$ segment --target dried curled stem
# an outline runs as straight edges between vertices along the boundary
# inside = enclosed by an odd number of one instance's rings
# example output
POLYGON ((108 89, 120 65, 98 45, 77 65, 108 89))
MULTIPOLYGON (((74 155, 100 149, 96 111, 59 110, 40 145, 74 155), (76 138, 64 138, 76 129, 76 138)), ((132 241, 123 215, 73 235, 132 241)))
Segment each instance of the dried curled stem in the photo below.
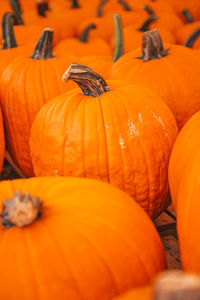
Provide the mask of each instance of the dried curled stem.
POLYGON ((97 73, 88 67, 80 64, 72 63, 67 70, 63 75, 62 80, 65 82, 69 81, 67 80, 72 80, 77 83, 83 92, 84 95, 95 97, 98 97, 105 92, 109 92, 109 88, 107 84, 103 78, 97 73))
POLYGON ((0 218, 1 216, 2 220, 1 224, 8 228, 15 225, 16 226, 21 227, 29 225, 40 216, 42 212, 41 209, 42 203, 39 198, 38 198, 34 196, 30 196, 29 193, 25 193, 23 196, 19 191, 15 191, 15 192, 12 199, 10 200, 4 200, 3 205, 2 211, 0 214, 0 218))

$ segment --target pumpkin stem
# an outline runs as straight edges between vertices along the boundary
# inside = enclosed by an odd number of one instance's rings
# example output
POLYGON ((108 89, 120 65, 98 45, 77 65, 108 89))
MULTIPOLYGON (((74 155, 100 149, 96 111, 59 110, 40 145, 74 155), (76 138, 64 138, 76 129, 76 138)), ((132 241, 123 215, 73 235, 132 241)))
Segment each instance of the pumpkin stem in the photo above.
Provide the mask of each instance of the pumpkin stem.
POLYGON ((21 8, 19 3, 18 0, 9 0, 9 2, 12 8, 14 14, 15 14, 18 21, 18 24, 24 25, 24 22, 21 15, 21 8))
POLYGON ((25 193, 23 196, 19 191, 15 191, 15 192, 11 200, 4 200, 3 203, 3 207, 0 216, 2 219, 1 224, 5 226, 7 229, 14 225, 20 227, 26 226, 29 225, 40 216, 42 212, 41 209, 42 203, 39 198, 38 198, 34 196, 30 196, 29 193, 25 193))
POLYGON ((37 43, 33 53, 30 57, 34 59, 46 59, 53 58, 52 48, 53 40, 53 31, 52 29, 46 28, 41 35, 37 43))
POLYGON ((103 10, 102 12, 104 4, 109 0, 100 0, 99 4, 97 8, 97 17, 102 17, 103 13, 103 10))
POLYGON ((191 33, 185 42, 184 45, 185 46, 189 48, 193 48, 194 43, 196 40, 200 35, 200 27, 198 27, 195 31, 191 33))
POLYGON ((142 59, 145 61, 147 61, 158 58, 161 58, 168 55, 168 53, 169 49, 164 49, 161 37, 157 29, 155 29, 144 33, 143 35, 142 46, 142 55, 137 59, 142 59))
POLYGON ((13 29, 13 25, 18 24, 18 21, 16 17, 13 13, 8 13, 10 12, 3 14, 2 25, 2 45, 3 43, 2 49, 6 49, 13 48, 18 46, 16 42, 13 29))
POLYGON ((115 14, 113 18, 114 18, 115 28, 115 46, 114 50, 113 61, 116 62, 124 53, 124 48, 123 35, 122 26, 122 22, 121 18, 119 14, 115 14))
POLYGON ((150 24, 156 21, 158 17, 155 15, 150 15, 146 20, 137 30, 143 32, 145 32, 149 30, 149 28, 150 24))
POLYGON ((97 73, 88 67, 80 64, 72 63, 67 70, 63 75, 62 80, 65 82, 69 81, 67 80, 72 80, 77 83, 83 92, 84 95, 95 97, 98 97, 105 92, 107 92, 110 90, 107 84, 103 78, 97 73))
POLYGON ((71 0, 71 4, 70 8, 75 9, 80 8, 79 3, 78 5, 78 0, 71 0))
POLYGON ((118 0, 118 3, 122 5, 125 11, 131 11, 131 8, 127 2, 123 0, 118 0))
POLYGON ((188 9, 183 9, 182 12, 182 14, 184 17, 186 24, 193 23, 194 21, 194 19, 191 13, 188 9))
POLYGON ((155 13, 151 7, 147 5, 144 5, 143 8, 148 14, 149 12, 149 15, 155 15, 155 13))
POLYGON ((79 41, 86 43, 88 40, 88 36, 91 29, 95 29, 96 27, 97 26, 93 23, 90 24, 84 29, 79 38, 79 41))
POLYGON ((196 300, 200 298, 200 277, 196 275, 190 274, 186 274, 181 271, 177 271, 173 270, 175 271, 167 271, 159 275, 154 283, 153 290, 153 295, 152 299, 161 300, 196 300))
POLYGON ((46 17, 45 12, 49 10, 49 7, 47 2, 43 0, 37 0, 37 11, 39 16, 46 17))

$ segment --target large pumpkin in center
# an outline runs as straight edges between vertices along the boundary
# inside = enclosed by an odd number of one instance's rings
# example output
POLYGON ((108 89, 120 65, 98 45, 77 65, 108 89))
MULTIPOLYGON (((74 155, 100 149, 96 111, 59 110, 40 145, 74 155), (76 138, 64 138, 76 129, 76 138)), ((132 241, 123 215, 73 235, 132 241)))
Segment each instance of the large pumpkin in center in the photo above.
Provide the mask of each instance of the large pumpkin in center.
POLYGON ((153 218, 169 205, 168 188, 168 163, 172 147, 177 134, 177 129, 175 120, 167 105, 149 90, 140 86, 134 86, 122 81, 114 81, 106 83, 102 77, 87 67, 80 65, 72 64, 65 74, 65 79, 70 79, 78 83, 83 92, 82 94, 78 88, 55 98, 43 107, 35 118, 31 131, 30 146, 35 175, 40 176, 52 175, 57 176, 71 176, 92 178, 107 182, 125 191, 135 199, 153 218))

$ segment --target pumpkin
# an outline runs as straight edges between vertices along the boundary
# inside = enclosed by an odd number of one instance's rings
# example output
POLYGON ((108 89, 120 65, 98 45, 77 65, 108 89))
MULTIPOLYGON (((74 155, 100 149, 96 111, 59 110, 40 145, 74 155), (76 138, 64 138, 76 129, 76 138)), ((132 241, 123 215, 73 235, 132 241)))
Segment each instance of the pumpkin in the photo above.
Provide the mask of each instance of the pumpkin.
MULTIPOLYGON (((189 48, 194 49, 194 46, 198 40, 199 43, 198 37, 199 39, 200 31, 200 27, 199 27, 196 29, 189 35, 184 43, 184 47, 185 46, 189 48)), ((195 47, 197 51, 197 53, 199 53, 198 50, 199 49, 195 47)))
POLYGON ((114 300, 150 300, 157 299, 176 300, 180 299, 185 300, 194 300, 198 298, 200 294, 200 277, 196 275, 192 274, 186 274, 181 271, 177 270, 173 270, 169 271, 166 271, 159 274, 153 281, 152 285, 150 285, 132 290, 118 297, 113 299, 114 300))
POLYGON ((88 66, 101 75, 105 79, 109 77, 109 73, 111 68, 115 61, 116 61, 123 55, 124 51, 123 35, 122 24, 121 16, 119 14, 115 14, 113 17, 115 25, 115 44, 113 53, 113 57, 109 56, 95 55, 86 56, 81 59, 82 63, 88 66))
POLYGON ((72 64, 64 75, 62 80, 74 80, 83 91, 83 95, 79 89, 60 95, 41 108, 34 121, 31 130, 30 143, 32 160, 36 176, 65 176, 86 177, 108 182, 125 191, 135 199, 147 212, 153 218, 160 214, 169 204, 167 170, 168 172, 168 162, 172 147, 177 134, 177 127, 173 116, 163 101, 149 90, 138 86, 133 86, 121 81, 114 81, 107 84, 103 78, 88 67, 77 64, 72 64), (149 135, 154 136, 155 140, 149 140, 149 135), (159 136, 159 143, 155 142, 159 136))
POLYGON ((192 115, 200 109, 200 88, 199 84, 200 76, 200 63, 198 55, 186 47, 169 44, 164 48, 159 32, 156 29, 143 34, 142 53, 140 48, 125 55, 118 60, 113 66, 111 70, 111 77, 115 79, 122 79, 127 80, 132 83, 140 84, 151 89, 159 95, 167 104, 175 116, 179 129, 181 128, 192 115))
POLYGON ((190 173, 191 166, 196 163, 199 151, 198 150, 200 145, 199 141, 200 136, 199 132, 200 122, 200 112, 198 112, 192 116, 192 117, 185 125, 182 129, 178 136, 174 146, 170 160, 169 169, 169 178, 170 190, 172 198, 173 203, 175 208, 177 207, 177 199, 180 188, 180 186, 182 179, 185 175, 190 173))
POLYGON ((107 300, 123 293, 129 289, 143 285, 147 285, 156 274, 165 268, 165 258, 163 246, 154 225, 142 209, 126 194, 110 185, 95 180, 72 178, 58 178, 44 177, 0 182, 0 202, 3 207, 1 214, 0 237, 1 243, 0 252, 3 258, 1 263, 4 270, 0 283, 1 295, 2 299, 9 299, 18 300, 19 294, 21 300, 49 299, 76 300, 86 299, 91 300, 107 300))
POLYGON ((200 166, 199 161, 199 134, 200 114, 199 112, 193 116, 183 128, 178 137, 174 147, 170 163, 169 176, 173 202, 174 202, 177 214, 177 229, 180 245, 181 259, 184 271, 200 273, 200 253, 199 249, 200 241, 200 237, 197 231, 200 225, 199 216, 200 207, 199 202, 200 188, 199 181, 200 183, 199 170, 200 166), (185 166, 183 169, 183 163, 185 166))
POLYGON ((3 120, 1 108, 0 109, 0 172, 1 172, 4 160, 5 152, 5 140, 4 131, 3 120))
POLYGON ((27 55, 21 56, 17 58, 10 63, 2 75, 0 83, 0 99, 4 116, 7 133, 7 139, 9 150, 15 162, 27 176, 32 176, 33 172, 28 141, 29 140, 30 128, 34 118, 42 105, 52 98, 69 89, 73 88, 75 86, 72 82, 67 85, 63 84, 60 79, 65 69, 66 60, 70 63, 72 62, 70 57, 64 58, 58 55, 53 56, 52 47, 53 31, 46 28, 39 39, 35 49, 31 56, 27 55))
POLYGON ((197 20, 200 18, 200 5, 199 0, 179 0, 173 1, 175 0, 167 0, 170 4, 175 10, 177 15, 184 21, 185 21, 185 18, 182 13, 182 10, 185 9, 189 10, 194 17, 196 21, 197 20))
MULTIPOLYGON (((136 49, 141 46, 143 33, 149 30, 149 26, 155 22, 158 17, 155 15, 150 15, 145 21, 141 26, 141 24, 137 24, 125 27, 123 31, 124 41, 124 53, 127 53, 136 49)), ((163 38, 164 42, 174 43, 176 42, 174 37, 172 33, 164 28, 160 28, 159 31, 161 34, 163 38)), ((111 41, 111 45, 114 46, 114 37, 112 37, 111 41)))
POLYGON ((73 38, 65 39, 60 42, 56 45, 55 50, 57 52, 63 52, 67 54, 75 55, 79 56, 94 55, 111 55, 111 49, 108 43, 102 39, 98 38, 88 41, 88 36, 91 30, 92 30, 96 28, 94 24, 90 23, 84 30, 80 36, 79 39, 73 38))
MULTIPOLYGON (((183 14, 184 13, 186 17, 185 17, 187 21, 186 20, 186 24, 176 31, 175 35, 178 43, 183 45, 184 43, 185 45, 186 41, 191 34, 197 29, 200 27, 200 21, 194 21, 194 20, 191 14, 188 10, 183 10, 183 14)), ((193 46, 195 48, 200 48, 200 44, 199 40, 196 40, 193 46)))
POLYGON ((0 77, 10 62, 15 58, 23 54, 29 53, 28 52, 32 50, 32 45, 30 44, 26 45, 19 43, 19 45, 17 44, 13 30, 13 24, 18 21, 17 20, 14 14, 10 13, 5 13, 2 20, 2 47, 0 50, 0 77))

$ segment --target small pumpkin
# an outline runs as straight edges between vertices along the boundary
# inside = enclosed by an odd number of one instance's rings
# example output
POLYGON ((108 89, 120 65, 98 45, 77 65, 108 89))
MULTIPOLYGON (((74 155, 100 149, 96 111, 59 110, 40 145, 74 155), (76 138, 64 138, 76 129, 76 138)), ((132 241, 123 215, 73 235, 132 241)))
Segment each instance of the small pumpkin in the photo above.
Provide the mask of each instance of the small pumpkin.
POLYGON ((134 86, 122 81, 114 81, 107 84, 103 78, 88 67, 77 64, 72 64, 63 76, 63 80, 72 80, 78 84, 83 93, 79 89, 60 95, 41 108, 34 121, 31 130, 30 143, 31 153, 35 176, 65 176, 86 177, 108 182, 125 191, 135 199, 147 212, 153 218, 160 214, 169 204, 168 174, 168 162, 172 147, 177 134, 177 129, 174 117, 164 102, 149 90, 138 86, 134 86), (149 139, 149 135, 154 138, 149 139))
POLYGON ((71 82, 67 85, 63 84, 60 79, 65 69, 66 62, 70 63, 72 62, 70 57, 64 58, 58 54, 54 56, 52 52, 53 32, 51 29, 45 29, 38 41, 38 42, 32 55, 24 55, 19 57, 12 61, 4 71, 1 78, 0 85, 0 96, 7 134, 7 139, 9 151, 15 162, 27 176, 33 176, 33 172, 29 148, 29 140, 30 128, 35 116, 42 105, 52 98, 69 89, 74 88, 75 84, 71 82))
POLYGON ((1 243, 0 251, 3 258, 1 264, 4 274, 0 282, 1 295, 2 299, 17 299, 19 295, 21 300, 49 299, 76 300, 84 299, 91 300, 107 300, 117 296, 132 288, 150 283, 152 277, 165 268, 165 254, 160 238, 152 222, 141 208, 126 194, 110 185, 95 180, 72 178, 58 178, 44 177, 0 182, 0 203, 3 208, 1 213, 0 238, 1 243))
POLYGON ((159 95, 167 104, 175 116, 179 128, 180 130, 183 126, 192 115, 200 109, 200 88, 199 84, 200 76, 200 64, 199 57, 190 49, 183 46, 168 44, 164 48, 161 37, 157 29, 143 33, 142 52, 140 48, 125 55, 118 60, 113 66, 111 70, 111 77, 114 79, 122 79, 127 80, 132 83, 139 84, 151 89, 159 95))
POLYGON ((75 38, 71 38, 65 39, 61 41, 56 45, 55 50, 57 52, 62 52, 66 53, 67 56, 69 54, 74 55, 80 56, 93 55, 111 55, 111 48, 107 42, 100 38, 92 39, 88 42, 88 36, 90 33, 90 31, 96 28, 95 24, 91 23, 85 28, 79 38, 79 39, 75 38))

